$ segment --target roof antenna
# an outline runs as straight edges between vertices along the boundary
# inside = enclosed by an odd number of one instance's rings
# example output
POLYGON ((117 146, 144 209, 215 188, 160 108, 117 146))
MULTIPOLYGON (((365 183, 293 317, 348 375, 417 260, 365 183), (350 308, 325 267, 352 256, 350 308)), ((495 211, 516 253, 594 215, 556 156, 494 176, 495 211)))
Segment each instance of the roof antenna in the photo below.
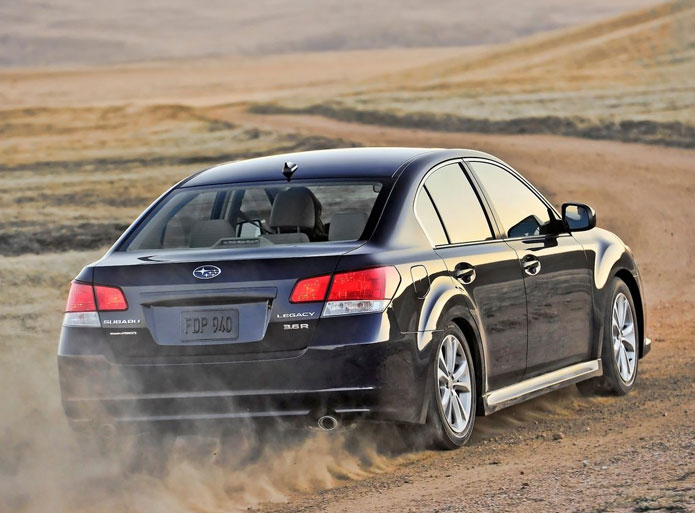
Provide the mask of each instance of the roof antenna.
POLYGON ((288 182, 290 181, 294 172, 298 169, 298 165, 292 162, 286 161, 283 167, 283 171, 282 172, 288 182))

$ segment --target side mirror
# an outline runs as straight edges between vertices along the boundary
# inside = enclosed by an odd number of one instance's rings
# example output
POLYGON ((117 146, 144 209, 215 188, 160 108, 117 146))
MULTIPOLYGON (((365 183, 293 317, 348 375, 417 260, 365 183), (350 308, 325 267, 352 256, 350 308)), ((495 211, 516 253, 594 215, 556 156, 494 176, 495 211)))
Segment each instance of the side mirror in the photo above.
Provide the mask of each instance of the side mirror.
POLYGON ((596 226, 596 213, 591 207, 585 204, 577 203, 564 203, 562 206, 562 218, 570 232, 590 230, 596 226))

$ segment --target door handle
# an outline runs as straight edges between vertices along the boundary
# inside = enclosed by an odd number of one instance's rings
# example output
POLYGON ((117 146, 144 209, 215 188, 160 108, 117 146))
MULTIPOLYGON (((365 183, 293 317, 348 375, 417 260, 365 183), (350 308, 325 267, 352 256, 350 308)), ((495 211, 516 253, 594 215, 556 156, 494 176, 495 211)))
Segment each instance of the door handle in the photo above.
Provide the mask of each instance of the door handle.
POLYGON ((459 264, 455 267, 453 275, 458 280, 462 283, 466 285, 470 284, 474 281, 476 277, 476 273, 475 268, 471 265, 465 262, 459 264))
POLYGON ((541 268, 541 264, 539 260, 534 256, 529 254, 524 257, 521 261, 523 269, 525 273, 531 276, 535 276, 540 272, 541 268))

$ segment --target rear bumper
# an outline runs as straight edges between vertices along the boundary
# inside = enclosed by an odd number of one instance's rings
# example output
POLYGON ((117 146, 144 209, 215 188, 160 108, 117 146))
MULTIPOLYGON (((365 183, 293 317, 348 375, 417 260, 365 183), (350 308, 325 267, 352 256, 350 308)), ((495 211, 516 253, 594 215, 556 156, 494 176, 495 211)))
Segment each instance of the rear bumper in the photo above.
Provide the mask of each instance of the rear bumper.
POLYGON ((74 426, 113 424, 123 428, 140 428, 148 424, 185 430, 251 419, 280 419, 307 425, 327 411, 346 420, 356 418, 416 422, 420 419, 423 405, 427 363, 419 360, 414 337, 373 343, 310 347, 297 353, 260 360, 222 362, 119 364, 97 355, 58 355, 58 362, 63 405, 68 418, 74 426))

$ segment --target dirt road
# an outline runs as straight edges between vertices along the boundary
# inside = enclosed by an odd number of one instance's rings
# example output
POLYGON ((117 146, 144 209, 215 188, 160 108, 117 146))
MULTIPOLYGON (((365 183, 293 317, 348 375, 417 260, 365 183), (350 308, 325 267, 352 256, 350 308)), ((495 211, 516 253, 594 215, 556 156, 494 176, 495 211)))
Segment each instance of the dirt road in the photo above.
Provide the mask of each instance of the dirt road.
POLYGON ((695 228, 689 215, 695 191, 695 151, 548 136, 500 136, 420 131, 351 124, 312 116, 252 116, 240 106, 187 106, 97 107, 25 110, 5 116, 6 137, 0 145, 0 162, 7 166, 0 182, 3 228, 67 225, 85 236, 84 220, 127 223, 160 191, 204 164, 185 164, 205 155, 221 159, 310 147, 314 134, 339 144, 474 147, 501 156, 539 186, 557 204, 567 200, 586 201, 598 210, 599 225, 616 231, 633 249, 644 274, 653 351, 641 364, 638 386, 628 397, 580 398, 575 386, 479 419, 470 446, 450 453, 425 452, 401 447, 393 430, 354 433, 349 439, 282 432, 267 441, 257 457, 246 459, 244 447, 219 449, 207 439, 179 440, 170 452, 133 445, 109 459, 81 447, 68 428, 60 402, 54 354, 68 282, 83 265, 100 257, 104 250, 60 252, 55 244, 35 254, 0 256, 0 281, 4 288, 0 320, 0 512, 143 513, 293 512, 570 511, 695 511, 695 373, 694 264, 695 228), (163 460, 163 471, 152 473, 123 471, 132 456, 163 460))
POLYGON ((616 231, 633 249, 644 275, 649 312, 648 334, 655 340, 652 353, 641 363, 639 383, 633 394, 625 398, 608 397, 582 398, 573 387, 479 420, 471 446, 453 453, 417 453, 388 472, 326 491, 291 494, 287 505, 266 505, 261 511, 344 512, 369 511, 391 512, 458 511, 695 511, 695 350, 691 347, 695 332, 695 275, 693 255, 695 251, 695 225, 688 221, 695 193, 695 151, 548 136, 501 136, 441 133, 360 125, 310 116, 254 116, 237 107, 217 107, 210 112, 225 121, 275 130, 290 130, 342 138, 368 145, 394 145, 436 147, 469 147, 489 151, 506 160, 546 192, 556 204, 569 200, 585 201, 596 208, 600 226, 616 231))
MULTIPOLYGON (((277 55, 195 58, 89 67, 0 70, 0 394, 0 512, 35 513, 135 513, 302 512, 563 511, 594 512, 695 511, 695 225, 692 214, 695 196, 695 150, 539 135, 512 136, 453 133, 362 125, 306 115, 256 115, 246 112, 248 102, 275 103, 294 108, 317 104, 402 113, 463 114, 483 120, 545 115, 595 117, 599 120, 678 120, 692 125, 692 0, 584 27, 566 29, 497 47, 405 48, 277 55), (60 400, 55 355, 67 285, 83 265, 98 258, 126 224, 170 185, 213 161, 303 149, 355 144, 476 148, 500 156, 530 179, 555 203, 583 201, 597 209, 599 225, 617 232, 632 248, 644 275, 652 351, 641 363, 638 385, 629 397, 580 397, 575 386, 479 419, 470 446, 443 454, 401 448, 389 429, 354 439, 280 433, 265 444, 258 458, 246 458, 244 450, 219 450, 205 441, 184 442, 169 452, 131 446, 111 459, 83 449, 68 428, 60 400), (161 473, 122 472, 129 453, 166 460, 161 473)), ((177 44, 190 47, 192 42, 176 33, 177 44)), ((40 52, 43 46, 25 45, 28 52, 40 52)))

